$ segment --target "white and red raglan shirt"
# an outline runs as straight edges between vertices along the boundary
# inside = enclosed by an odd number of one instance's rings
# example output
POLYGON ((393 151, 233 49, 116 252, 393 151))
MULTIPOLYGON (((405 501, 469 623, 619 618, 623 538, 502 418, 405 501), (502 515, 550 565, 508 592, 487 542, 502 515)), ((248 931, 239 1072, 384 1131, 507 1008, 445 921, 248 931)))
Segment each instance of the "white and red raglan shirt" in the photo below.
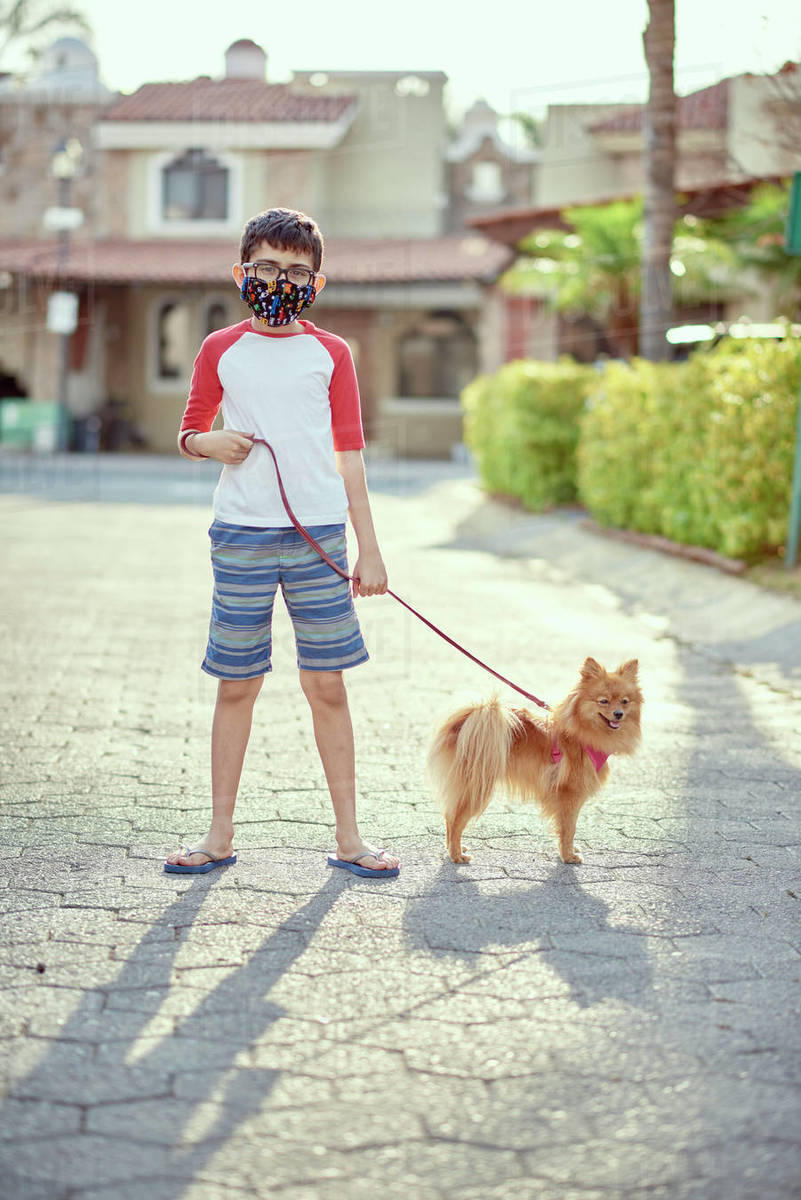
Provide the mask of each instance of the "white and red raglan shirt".
MULTIPOLYGON (((180 431, 208 432, 221 408, 225 428, 266 439, 274 448, 290 505, 303 525, 340 524, 346 520, 347 500, 343 481, 336 468, 334 451, 360 450, 364 445, 358 385, 350 349, 343 339, 301 319, 298 333, 257 332, 248 319, 206 337, 195 360, 188 399, 180 431)), ((265 446, 255 445, 242 464, 224 465, 214 495, 214 516, 227 524, 262 527, 292 526, 279 494, 272 458, 265 446)))

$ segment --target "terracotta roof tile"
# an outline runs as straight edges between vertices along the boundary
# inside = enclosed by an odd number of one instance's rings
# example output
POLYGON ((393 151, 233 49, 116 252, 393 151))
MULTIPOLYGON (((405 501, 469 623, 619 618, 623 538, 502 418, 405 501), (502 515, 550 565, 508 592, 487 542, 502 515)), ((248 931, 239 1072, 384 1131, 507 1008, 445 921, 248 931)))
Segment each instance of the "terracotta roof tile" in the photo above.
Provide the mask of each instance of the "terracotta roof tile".
MULTIPOLYGON (((331 285, 493 280, 511 262, 511 251, 473 232, 467 235, 422 239, 373 239, 327 238, 323 270, 331 285)), ((218 285, 231 281, 231 267, 238 253, 233 240, 195 241, 165 239, 140 241, 117 239, 91 242, 73 241, 63 278, 68 282, 184 284, 199 283, 218 285)), ((58 248, 56 241, 35 241, 0 240, 0 270, 55 283, 58 248)))
MULTIPOLYGON (((522 239, 538 229, 567 229, 572 228, 563 213, 569 208, 600 207, 616 201, 633 199, 636 193, 619 193, 572 204, 568 203, 552 206, 534 206, 498 209, 492 212, 470 218, 467 223, 481 235, 509 247, 516 247, 522 239)), ((766 183, 780 184, 785 176, 771 175, 736 180, 716 179, 694 187, 676 189, 679 215, 717 216, 747 204, 754 188, 766 183)))
MULTIPOLYGON (((727 124, 728 78, 710 86, 677 99, 677 121, 679 130, 725 129, 727 124)), ((645 105, 632 105, 590 127, 594 133, 637 132, 641 129, 645 105)))
POLYGON ((217 80, 201 77, 191 81, 171 83, 148 83, 109 106, 101 116, 102 121, 185 121, 208 120, 246 122, 300 121, 335 121, 356 102, 353 96, 316 95, 292 90, 288 85, 267 83, 259 80, 230 78, 217 80))
POLYGON ((481 236, 472 234, 425 239, 327 239, 324 270, 332 282, 352 282, 359 283, 479 280, 493 279, 509 264, 509 256, 495 253, 501 248, 481 236))

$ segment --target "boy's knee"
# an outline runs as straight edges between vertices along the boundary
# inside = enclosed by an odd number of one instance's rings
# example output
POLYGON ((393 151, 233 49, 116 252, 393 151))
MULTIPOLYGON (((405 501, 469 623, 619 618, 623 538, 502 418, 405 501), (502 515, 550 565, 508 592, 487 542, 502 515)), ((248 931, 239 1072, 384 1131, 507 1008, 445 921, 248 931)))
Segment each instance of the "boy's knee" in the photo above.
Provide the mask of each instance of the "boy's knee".
POLYGON ((248 701, 255 701, 263 684, 263 675, 255 678, 238 680, 220 679, 218 685, 218 699, 225 703, 242 703, 248 701))
POLYGON ((310 704, 319 703, 329 705, 337 705, 346 701, 346 690, 341 671, 335 672, 313 672, 300 670, 300 677, 301 688, 310 704))

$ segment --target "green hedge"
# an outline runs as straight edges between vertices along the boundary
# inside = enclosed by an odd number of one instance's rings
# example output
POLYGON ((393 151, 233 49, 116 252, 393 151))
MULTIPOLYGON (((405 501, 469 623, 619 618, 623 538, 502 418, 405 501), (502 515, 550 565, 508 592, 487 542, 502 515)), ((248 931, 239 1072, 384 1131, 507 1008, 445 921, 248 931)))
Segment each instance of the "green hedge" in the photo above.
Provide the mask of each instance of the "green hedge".
POLYGON ((482 483, 487 490, 516 498, 535 510, 577 499, 576 450, 579 433, 579 419, 585 408, 588 395, 599 379, 595 371, 566 358, 554 363, 520 360, 507 363, 491 376, 479 376, 461 393, 465 414, 465 439, 475 458, 482 483))
POLYGON ((579 490, 583 503, 600 523, 664 535, 677 541, 711 547, 725 554, 752 560, 777 548, 785 539, 789 509, 801 363, 801 342, 789 338, 782 340, 726 340, 712 350, 697 352, 684 364, 653 364, 640 360, 607 366, 583 418, 578 456, 579 490))
POLYGON ((801 373, 801 339, 780 340, 729 339, 678 364, 655 364, 642 360, 608 363, 601 373, 565 358, 554 364, 524 360, 508 363, 493 375, 476 378, 463 393, 466 441, 474 454, 484 488, 516 498, 534 510, 579 499, 601 524, 660 534, 678 542, 707 546, 725 554, 750 560, 775 551, 786 540, 801 373))

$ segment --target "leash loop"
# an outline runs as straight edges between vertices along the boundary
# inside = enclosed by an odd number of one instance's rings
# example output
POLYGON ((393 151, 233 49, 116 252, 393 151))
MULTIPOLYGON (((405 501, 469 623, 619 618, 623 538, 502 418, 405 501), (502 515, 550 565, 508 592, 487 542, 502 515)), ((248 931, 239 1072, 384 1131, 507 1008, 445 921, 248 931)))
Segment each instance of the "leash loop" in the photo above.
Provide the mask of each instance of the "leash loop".
MULTIPOLYGON (((447 634, 391 589, 387 588, 386 594, 393 598, 447 643, 497 679, 543 709, 551 709, 549 704, 508 679, 484 662, 447 634)), ((273 460, 281 499, 287 514, 295 529, 328 566, 343 578, 350 582, 354 582, 354 577, 341 569, 303 526, 293 512, 286 493, 275 453, 272 446, 265 439, 253 437, 251 441, 266 447, 273 460)))

